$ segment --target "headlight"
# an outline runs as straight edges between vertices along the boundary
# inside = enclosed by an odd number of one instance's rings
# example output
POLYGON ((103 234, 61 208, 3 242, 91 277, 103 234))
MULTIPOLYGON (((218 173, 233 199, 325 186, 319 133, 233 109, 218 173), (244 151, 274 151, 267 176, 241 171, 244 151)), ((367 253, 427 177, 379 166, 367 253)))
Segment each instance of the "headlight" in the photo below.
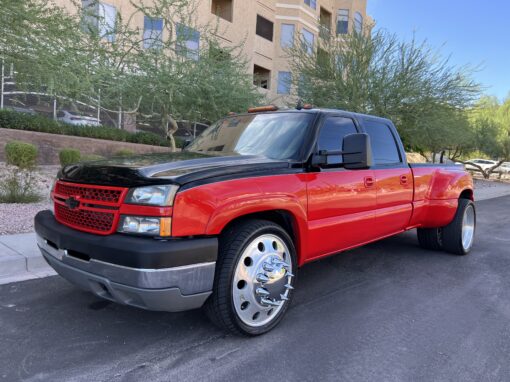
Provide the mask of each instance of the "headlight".
POLYGON ((161 236, 163 237, 171 235, 171 217, 148 217, 126 216, 122 216, 118 228, 118 232, 144 235, 157 236, 161 236))
POLYGON ((150 186, 131 189, 128 194, 126 198, 125 203, 134 204, 149 205, 160 206, 172 206, 176 194, 179 186, 173 185, 158 185, 156 186, 150 186))

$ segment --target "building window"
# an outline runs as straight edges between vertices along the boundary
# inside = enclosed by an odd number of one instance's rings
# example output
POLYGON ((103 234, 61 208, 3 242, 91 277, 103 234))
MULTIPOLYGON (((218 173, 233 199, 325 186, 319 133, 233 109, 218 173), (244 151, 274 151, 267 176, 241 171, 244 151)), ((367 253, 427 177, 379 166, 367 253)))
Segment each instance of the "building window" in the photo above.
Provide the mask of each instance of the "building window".
POLYGON ((254 70, 253 75, 254 81, 254 85, 261 88, 266 89, 270 89, 270 85, 271 71, 257 65, 254 65, 254 70))
POLYGON ((304 3, 310 7, 314 9, 316 9, 316 0, 304 0, 304 3))
POLYGON ((153 18, 146 16, 144 18, 144 24, 143 45, 145 49, 154 48, 158 49, 162 47, 163 19, 159 18, 153 18))
POLYGON ((347 9, 339 9, 337 15, 337 35, 343 34, 347 34, 348 33, 349 21, 349 10, 347 9))
POLYGON ((331 36, 331 34, 332 14, 323 8, 321 6, 320 11, 320 15, 319 22, 320 34, 319 32, 320 37, 326 40, 328 40, 331 36))
POLYGON ((182 24, 178 23, 176 26, 176 35, 177 39, 176 44, 176 49, 177 53, 190 59, 198 60, 199 56, 199 49, 200 33, 194 29, 186 26, 182 24))
POLYGON ((313 53, 315 37, 313 33, 304 28, 303 27, 301 31, 302 37, 302 41, 303 47, 309 55, 313 53))
POLYGON ((292 81, 292 76, 290 72, 285 72, 281 71, 279 72, 278 73, 278 84, 277 93, 280 94, 290 94, 291 85, 292 81))
POLYGON ((233 21, 233 0, 212 0, 212 3, 211 12, 217 16, 231 22, 233 21))
POLYGON ((93 0, 82 0, 82 27, 86 32, 97 33, 100 37, 105 39, 110 42, 115 42, 115 34, 117 11, 114 6, 93 0))
POLYGON ((358 12, 355 13, 354 22, 354 28, 357 33, 362 33, 363 27, 363 16, 358 12))
POLYGON ((256 32, 256 34, 270 41, 273 41, 273 32, 274 26, 273 22, 272 22, 265 18, 259 15, 257 15, 256 32))
POLYGON ((281 33, 280 40, 282 49, 283 48, 288 48, 293 46, 294 45, 294 41, 295 25, 293 24, 282 24, 281 27, 281 33))

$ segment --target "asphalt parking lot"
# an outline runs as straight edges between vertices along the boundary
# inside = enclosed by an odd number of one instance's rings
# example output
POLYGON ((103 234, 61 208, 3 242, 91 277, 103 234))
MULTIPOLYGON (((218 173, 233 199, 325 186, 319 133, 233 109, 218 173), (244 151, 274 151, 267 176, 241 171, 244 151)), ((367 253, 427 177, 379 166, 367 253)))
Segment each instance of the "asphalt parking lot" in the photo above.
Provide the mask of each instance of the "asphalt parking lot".
POLYGON ((72 286, 58 276, 0 286, 0 381, 69 381, 263 381, 325 381, 509 381, 510 374, 510 196, 478 202, 478 225, 475 245, 471 254, 465 258, 418 248, 415 232, 410 232, 306 266, 300 271, 296 295, 290 310, 280 326, 266 335, 251 339, 227 335, 210 324, 200 310, 176 314, 148 312, 103 301, 72 286))

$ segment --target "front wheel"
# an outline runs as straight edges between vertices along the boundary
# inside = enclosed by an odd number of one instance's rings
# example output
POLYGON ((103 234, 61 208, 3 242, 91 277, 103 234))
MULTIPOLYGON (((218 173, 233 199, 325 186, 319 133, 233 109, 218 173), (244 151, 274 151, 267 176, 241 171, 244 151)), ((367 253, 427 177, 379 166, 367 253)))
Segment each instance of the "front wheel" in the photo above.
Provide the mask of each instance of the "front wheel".
POLYGON ((213 290, 212 294, 205 306, 206 312, 210 319, 219 326, 232 332, 248 335, 260 335, 272 329, 280 322, 289 306, 293 293, 297 265, 295 248, 291 239, 286 231, 280 226, 272 222, 263 220, 249 220, 229 228, 220 239, 220 248, 213 290))
POLYGON ((448 252, 459 255, 465 255, 469 253, 473 245, 476 225, 476 212, 474 203, 470 200, 466 199, 459 199, 458 206, 455 216, 452 222, 443 228, 442 235, 442 239, 443 249, 448 252))

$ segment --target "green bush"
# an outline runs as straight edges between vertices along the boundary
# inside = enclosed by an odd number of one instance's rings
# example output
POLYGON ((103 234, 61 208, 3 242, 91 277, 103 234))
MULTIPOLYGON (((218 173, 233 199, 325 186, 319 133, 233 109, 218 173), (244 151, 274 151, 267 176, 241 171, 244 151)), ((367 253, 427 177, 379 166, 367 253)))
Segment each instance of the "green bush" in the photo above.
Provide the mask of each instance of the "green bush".
POLYGON ((114 151, 114 156, 125 157, 134 156, 136 153, 133 151, 129 149, 120 149, 115 152, 114 151))
POLYGON ((68 148, 70 149, 62 149, 59 153, 59 158, 61 166, 63 167, 67 165, 74 164, 79 162, 81 158, 81 155, 79 150, 68 148))
POLYGON ((9 110, 0 110, 0 128, 32 131, 55 134, 85 137, 108 140, 162 146, 168 146, 168 141, 164 138, 149 132, 142 132, 132 133, 122 130, 110 127, 86 126, 78 126, 68 125, 42 116, 25 114, 16 112, 9 110))
POLYGON ((100 155, 90 154, 88 155, 82 155, 80 161, 83 162, 97 161, 105 159, 106 158, 100 155))
POLYGON ((36 184, 33 171, 29 170, 22 170, 18 168, 12 171, 8 176, 0 181, 0 203, 34 203, 40 201, 41 199, 40 195, 36 192, 36 184))
POLYGON ((33 168, 36 164, 37 157, 38 151, 35 145, 19 141, 9 141, 5 146, 5 150, 6 162, 9 164, 14 165, 22 169, 28 169, 33 168))

